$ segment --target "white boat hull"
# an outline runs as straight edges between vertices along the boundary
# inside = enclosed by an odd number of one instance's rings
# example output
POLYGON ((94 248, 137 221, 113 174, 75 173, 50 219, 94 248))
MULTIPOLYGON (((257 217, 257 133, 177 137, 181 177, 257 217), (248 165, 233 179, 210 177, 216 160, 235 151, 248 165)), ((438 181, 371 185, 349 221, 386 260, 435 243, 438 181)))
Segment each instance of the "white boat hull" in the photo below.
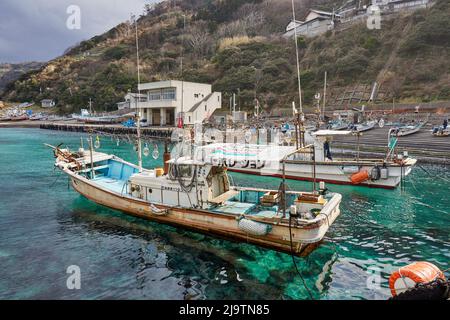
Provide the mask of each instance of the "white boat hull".
MULTIPOLYGON (((343 172, 345 165, 340 163, 334 164, 330 162, 326 164, 316 164, 316 182, 322 181, 333 184, 353 185, 353 184, 350 178, 352 174, 343 172)), ((360 184, 360 186, 364 186, 391 189, 395 188, 400 184, 402 176, 405 177, 410 174, 413 165, 403 166, 403 170, 400 166, 392 166, 388 167, 389 173, 387 179, 371 180, 370 179, 360 184)), ((287 179, 296 180, 313 181, 313 165, 309 164, 295 164, 287 163, 285 173, 287 179)), ((282 177, 283 173, 281 167, 278 171, 268 172, 255 169, 233 168, 229 168, 229 171, 258 175, 264 175, 276 177, 282 177)), ((370 172, 374 165, 361 165, 359 170, 366 170, 370 172)))

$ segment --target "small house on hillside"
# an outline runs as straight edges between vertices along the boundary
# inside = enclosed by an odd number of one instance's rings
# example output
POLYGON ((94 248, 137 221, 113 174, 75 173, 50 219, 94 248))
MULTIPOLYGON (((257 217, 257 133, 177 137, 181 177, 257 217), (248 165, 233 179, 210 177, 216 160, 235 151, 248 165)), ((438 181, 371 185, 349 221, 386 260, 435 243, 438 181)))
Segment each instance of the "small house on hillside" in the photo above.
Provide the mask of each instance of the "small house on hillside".
POLYGON ((382 12, 396 12, 414 10, 425 8, 427 8, 431 5, 432 1, 430 0, 385 0, 383 1, 385 2, 380 5, 382 12))
POLYGON ((314 37, 322 34, 334 29, 336 23, 340 22, 341 16, 333 12, 329 12, 311 9, 308 12, 308 13, 303 21, 295 20, 297 21, 290 21, 286 28, 286 32, 284 33, 284 37, 291 37, 295 35, 296 32, 298 36, 310 37, 314 37))
POLYGON ((55 107, 56 104, 54 100, 52 99, 43 99, 42 101, 41 99, 41 104, 42 108, 51 108, 55 107))

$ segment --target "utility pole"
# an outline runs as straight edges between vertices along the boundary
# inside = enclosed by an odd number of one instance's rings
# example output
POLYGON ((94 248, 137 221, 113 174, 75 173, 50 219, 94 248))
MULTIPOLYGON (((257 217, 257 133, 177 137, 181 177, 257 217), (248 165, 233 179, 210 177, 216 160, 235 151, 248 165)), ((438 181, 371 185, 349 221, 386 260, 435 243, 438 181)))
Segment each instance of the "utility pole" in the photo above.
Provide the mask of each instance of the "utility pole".
POLYGON ((136 113, 137 125, 137 144, 138 162, 138 166, 140 174, 143 171, 142 164, 141 136, 140 119, 140 98, 141 94, 140 87, 140 68, 139 51, 138 30, 138 22, 136 18, 134 18, 135 20, 135 25, 136 47, 137 68, 138 86, 138 92, 136 113))

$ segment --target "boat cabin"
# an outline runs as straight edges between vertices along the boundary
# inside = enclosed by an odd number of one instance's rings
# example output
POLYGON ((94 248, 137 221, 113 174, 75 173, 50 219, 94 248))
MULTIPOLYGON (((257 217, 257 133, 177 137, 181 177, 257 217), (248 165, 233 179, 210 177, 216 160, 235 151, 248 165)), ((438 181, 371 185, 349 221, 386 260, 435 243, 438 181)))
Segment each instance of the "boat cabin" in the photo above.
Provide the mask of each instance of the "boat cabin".
POLYGON ((332 157, 330 143, 335 136, 347 136, 352 134, 352 131, 330 130, 320 130, 312 133, 312 135, 314 140, 313 145, 314 145, 315 161, 319 162, 323 162, 332 160, 332 157))

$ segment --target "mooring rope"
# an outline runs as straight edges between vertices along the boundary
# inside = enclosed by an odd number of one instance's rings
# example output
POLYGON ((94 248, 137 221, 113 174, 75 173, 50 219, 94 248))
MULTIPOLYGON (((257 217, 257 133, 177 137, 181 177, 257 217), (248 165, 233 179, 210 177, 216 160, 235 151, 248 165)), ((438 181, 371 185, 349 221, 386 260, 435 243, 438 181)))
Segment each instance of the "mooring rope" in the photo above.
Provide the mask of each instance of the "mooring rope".
POLYGON ((311 291, 307 285, 305 280, 298 268, 297 264, 295 260, 295 257, 293 249, 293 244, 291 228, 291 221, 292 217, 290 215, 289 218, 289 225, 290 241, 291 257, 296 271, 302 281, 303 285, 307 291, 309 296, 311 300, 315 300, 313 296, 311 291))
POLYGON ((447 179, 438 175, 433 175, 428 171, 420 165, 416 165, 421 169, 427 174, 431 177, 436 177, 440 179, 449 183, 450 183, 450 180, 447 179))
MULTIPOLYGON (((309 288, 302 274, 301 273, 295 260, 294 249, 293 249, 292 228, 292 217, 289 213, 289 224, 290 246, 290 250, 292 261, 296 271, 300 278, 305 288, 306 289, 311 300, 315 300, 310 289, 309 288)), ((284 199, 280 199, 280 202, 282 202, 283 208, 283 212, 285 215, 286 211, 286 196, 285 191, 289 189, 289 188, 286 183, 282 183, 279 188, 279 193, 282 189, 284 191, 283 198, 284 199)))

